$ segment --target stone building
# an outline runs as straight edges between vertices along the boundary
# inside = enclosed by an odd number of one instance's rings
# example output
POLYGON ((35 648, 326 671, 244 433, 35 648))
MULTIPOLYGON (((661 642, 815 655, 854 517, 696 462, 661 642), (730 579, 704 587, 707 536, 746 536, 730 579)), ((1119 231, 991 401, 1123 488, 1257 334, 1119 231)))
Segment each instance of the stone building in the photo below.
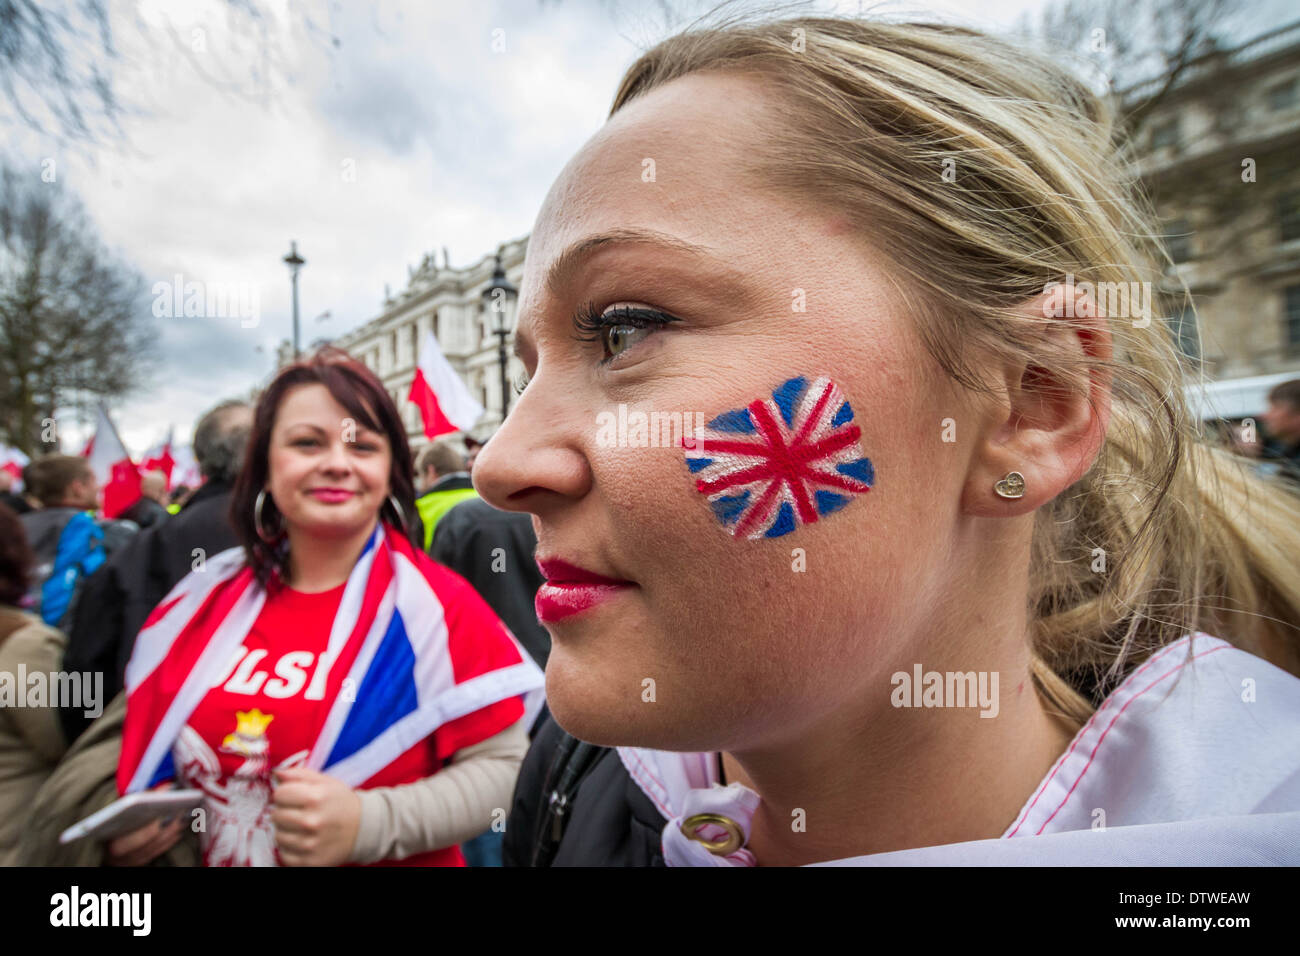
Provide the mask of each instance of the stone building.
MULTIPOLYGON (((480 438, 503 420, 498 337, 492 325, 498 314, 503 315, 506 329, 507 387, 512 390, 523 374, 523 366, 512 354, 516 302, 509 302, 500 314, 486 308, 481 294, 494 274, 496 254, 485 255, 470 267, 450 268, 445 251, 443 263, 439 266, 432 255, 426 255, 417 268, 408 268, 407 287, 395 295, 387 294, 378 316, 330 342, 363 362, 380 377, 402 415, 414 450, 425 444, 419 409, 406 399, 416 372, 419 345, 427 331, 432 331, 448 360, 486 411, 473 430, 480 438)), ((507 279, 517 287, 522 273, 527 236, 504 243, 499 250, 507 279)), ((279 348, 278 363, 285 364, 291 359, 292 345, 285 341, 279 348)))
MULTIPOLYGON (((1294 23, 1232 49, 1217 51, 1194 62, 1180 81, 1150 112, 1135 140, 1140 173, 1154 203, 1174 265, 1167 267, 1162 288, 1168 316, 1193 370, 1216 382, 1207 390, 1228 402, 1217 411, 1230 419, 1257 413, 1268 386, 1291 377, 1300 377, 1300 137, 1300 23, 1294 23), (1186 306, 1179 280, 1188 287, 1200 325, 1186 306)), ((1126 106, 1138 104, 1156 88, 1156 83, 1126 91, 1126 106)), ((1209 418, 1212 408, 1202 402, 1202 412, 1209 418)))

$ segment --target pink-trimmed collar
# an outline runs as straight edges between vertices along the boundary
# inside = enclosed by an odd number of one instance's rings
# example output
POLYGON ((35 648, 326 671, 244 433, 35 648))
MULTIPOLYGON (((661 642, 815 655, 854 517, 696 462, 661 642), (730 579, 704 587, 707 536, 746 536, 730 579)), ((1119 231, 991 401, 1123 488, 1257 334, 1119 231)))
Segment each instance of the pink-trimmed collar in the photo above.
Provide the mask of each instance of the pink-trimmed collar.
MULTIPOLYGON (((1300 809, 1300 679, 1215 637, 1196 631, 1154 653, 1105 700, 1030 796, 1002 839, 1170 823, 1216 817, 1230 818, 1300 809)), ((672 825, 678 822, 692 790, 709 790, 719 785, 716 753, 681 753, 620 746, 617 751, 630 776, 672 825)))

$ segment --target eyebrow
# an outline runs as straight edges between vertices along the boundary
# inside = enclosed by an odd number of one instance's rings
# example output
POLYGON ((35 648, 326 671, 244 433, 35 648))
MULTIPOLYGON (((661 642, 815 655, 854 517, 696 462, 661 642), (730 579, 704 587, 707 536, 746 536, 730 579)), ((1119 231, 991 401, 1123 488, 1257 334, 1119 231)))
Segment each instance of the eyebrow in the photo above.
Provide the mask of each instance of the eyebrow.
MULTIPOLYGON (((328 435, 332 434, 332 429, 325 428, 313 422, 305 421, 289 422, 284 426, 286 431, 296 428, 306 428, 318 433, 328 435)), ((370 435, 377 435, 382 437, 386 437, 383 432, 370 428, 360 421, 354 419, 357 434, 364 432, 370 435)))
MULTIPOLYGON (((557 256, 547 271, 546 286, 552 295, 559 295, 588 260, 601 249, 616 245, 639 245, 657 248, 722 265, 715 253, 707 247, 695 244, 670 234, 643 228, 619 228, 587 236, 571 244, 557 256)), ((521 358, 520 339, 526 337, 518 329, 514 338, 513 351, 515 356, 521 358)), ((738 280, 742 275, 737 271, 730 270, 738 280)))

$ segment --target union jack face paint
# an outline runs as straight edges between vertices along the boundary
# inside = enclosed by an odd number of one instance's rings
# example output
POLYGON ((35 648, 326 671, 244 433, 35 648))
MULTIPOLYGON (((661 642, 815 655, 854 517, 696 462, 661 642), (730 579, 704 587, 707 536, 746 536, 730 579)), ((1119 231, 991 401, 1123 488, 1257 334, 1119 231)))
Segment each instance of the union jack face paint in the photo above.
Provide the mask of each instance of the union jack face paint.
POLYGON ((709 421, 700 434, 682 439, 687 465, 700 492, 706 496, 716 517, 733 536, 754 539, 780 537, 845 507, 857 495, 865 494, 874 484, 874 465, 862 453, 853 410, 838 386, 825 376, 810 381, 802 376, 786 380, 767 397, 755 400, 747 406, 722 413, 709 421))

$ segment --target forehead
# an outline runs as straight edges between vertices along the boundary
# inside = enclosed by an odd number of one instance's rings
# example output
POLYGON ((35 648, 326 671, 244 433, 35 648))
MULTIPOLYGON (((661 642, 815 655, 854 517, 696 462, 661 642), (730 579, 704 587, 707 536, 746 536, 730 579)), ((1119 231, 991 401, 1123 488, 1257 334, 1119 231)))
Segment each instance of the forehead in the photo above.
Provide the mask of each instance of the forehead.
POLYGON ((552 282, 558 269, 571 277, 577 260, 598 251, 591 247, 574 256, 571 247, 593 236, 611 237, 600 244, 599 256, 622 253, 697 258, 701 250, 740 273, 748 250, 740 239, 753 219, 770 219, 770 211, 752 173, 757 132, 780 119, 760 79, 750 75, 702 73, 679 78, 633 101, 608 121, 567 164, 548 193, 533 229, 521 290, 521 319, 557 292, 552 282))
MULTIPOLYGON (((282 398, 276 416, 274 428, 287 428, 295 426, 313 426, 326 429, 337 429, 343 420, 353 418, 352 414, 334 398, 326 386, 320 383, 305 383, 290 388, 282 398)), ((370 431, 362 421, 356 419, 355 424, 358 431, 370 431)))

